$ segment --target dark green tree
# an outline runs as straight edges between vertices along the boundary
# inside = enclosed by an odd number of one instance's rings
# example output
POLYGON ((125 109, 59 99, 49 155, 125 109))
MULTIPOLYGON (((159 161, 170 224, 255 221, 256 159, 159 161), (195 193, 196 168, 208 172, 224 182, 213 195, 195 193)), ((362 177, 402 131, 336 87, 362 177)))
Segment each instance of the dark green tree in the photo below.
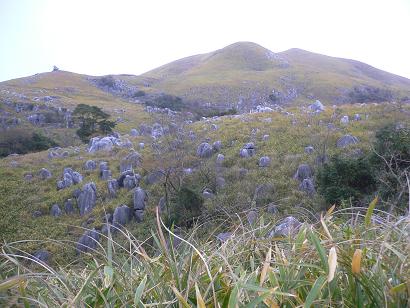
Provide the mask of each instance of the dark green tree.
POLYGON ((109 114, 104 112, 100 107, 83 104, 78 104, 73 113, 74 119, 79 123, 80 127, 77 131, 77 134, 83 142, 88 142, 90 138, 94 135, 99 133, 106 134, 111 133, 113 128, 115 127, 116 123, 108 120, 110 116, 109 114))

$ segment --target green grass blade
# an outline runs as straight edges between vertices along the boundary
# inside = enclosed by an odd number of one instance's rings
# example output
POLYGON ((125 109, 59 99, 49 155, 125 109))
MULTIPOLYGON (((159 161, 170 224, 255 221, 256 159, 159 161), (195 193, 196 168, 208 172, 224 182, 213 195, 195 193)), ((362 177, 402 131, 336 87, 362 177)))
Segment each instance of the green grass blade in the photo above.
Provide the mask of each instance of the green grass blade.
POLYGON ((135 292, 134 297, 134 305, 138 306, 143 303, 141 303, 141 299, 143 292, 144 291, 147 280, 147 276, 145 276, 140 283, 135 292))
POLYGON ((305 301, 304 308, 310 308, 317 297, 318 297, 319 293, 323 286, 327 278, 326 276, 320 276, 315 282, 312 288, 308 294, 305 301))
POLYGON ((237 284, 232 290, 230 295, 228 304, 228 308, 236 308, 240 306, 238 304, 239 300, 239 285, 237 284))
POLYGON ((316 235, 312 229, 309 233, 309 237, 311 241, 315 247, 318 253, 323 267, 326 273, 329 271, 327 257, 326 252, 323 246, 321 245, 320 240, 316 235))
POLYGON ((371 220, 372 215, 375 207, 378 201, 378 196, 376 196, 372 202, 370 204, 367 210, 365 217, 365 226, 368 227, 370 226, 371 220))

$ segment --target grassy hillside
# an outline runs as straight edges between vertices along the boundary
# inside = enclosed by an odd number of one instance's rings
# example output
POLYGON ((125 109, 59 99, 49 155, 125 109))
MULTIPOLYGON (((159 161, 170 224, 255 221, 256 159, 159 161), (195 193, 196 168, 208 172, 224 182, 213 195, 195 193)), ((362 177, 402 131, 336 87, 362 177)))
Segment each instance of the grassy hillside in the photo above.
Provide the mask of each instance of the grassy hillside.
MULTIPOLYGON (((93 306, 102 304, 125 305, 141 302, 154 305, 175 306, 179 301, 184 307, 198 305, 202 298, 207 306, 214 306, 214 302, 266 307, 288 306, 312 303, 332 306, 383 305, 403 307, 408 303, 407 281, 409 277, 408 257, 406 253, 408 222, 398 217, 406 211, 398 208, 388 217, 383 200, 379 200, 374 211, 378 220, 370 219, 373 210, 366 209, 375 195, 368 195, 361 203, 345 203, 332 210, 319 193, 311 196, 300 190, 294 175, 301 162, 309 164, 316 174, 319 169, 316 159, 325 145, 329 157, 339 154, 345 157, 353 157, 360 152, 368 153, 376 130, 389 123, 401 124, 407 122, 409 110, 393 104, 341 106, 337 111, 330 108, 318 115, 308 114, 305 109, 294 108, 287 111, 222 117, 190 124, 179 133, 181 143, 176 148, 173 143, 177 137, 172 134, 155 141, 148 137, 141 136, 131 139, 135 149, 141 141, 146 145, 140 152, 143 162, 134 170, 144 177, 140 185, 149 195, 143 223, 130 222, 124 230, 113 235, 113 242, 104 235, 93 253, 79 255, 75 253, 76 242, 85 229, 100 229, 104 225, 102 217, 123 203, 131 207, 133 191, 121 190, 116 198, 109 198, 105 179, 101 180, 97 171, 83 171, 83 164, 89 159, 108 162, 114 178, 119 176, 119 164, 130 150, 122 149, 92 154, 84 149, 67 157, 49 160, 45 152, 6 158, 0 161, 1 213, 0 229, 3 244, 0 291, 3 304, 35 300, 50 306, 86 304, 93 306), (215 197, 203 200, 200 217, 194 225, 180 224, 181 228, 172 232, 187 241, 180 244, 166 229, 169 224, 167 212, 160 214, 163 224, 156 218, 156 207, 164 193, 166 180, 186 188, 200 196, 205 188, 211 189, 215 197), (97 187, 97 205, 89 214, 82 216, 75 214, 53 217, 48 213, 54 203, 62 205, 67 198, 71 198, 73 191, 89 181, 95 182, 97 187), (296 217, 305 224, 294 237, 269 237, 270 232, 288 215, 296 217), (226 156, 221 166, 216 163, 216 153, 209 158, 199 158, 196 154, 197 145, 206 140, 223 142, 219 154, 226 156), (64 167, 72 167, 84 176, 83 183, 57 192, 56 185, 64 167), (24 260, 40 248, 50 252, 49 267, 24 260), (336 141, 346 133, 359 137, 360 143, 346 148, 336 148, 336 141), (158 169, 171 170, 170 177, 153 184, 147 183, 146 176, 158 169), (239 151, 247 141, 256 144, 256 155, 250 158, 239 158, 239 151), (259 184, 274 188, 261 200, 255 198, 255 191, 259 184), (352 116, 358 112, 364 119, 344 125, 339 120, 344 115, 352 116), (51 179, 41 180, 37 174, 43 166, 52 172, 51 179), (257 165, 261 156, 271 157, 271 164, 263 169, 257 165), (222 232, 230 232, 229 240, 221 244, 215 237, 222 232), (180 168, 193 168, 193 174, 179 174, 180 168), (310 144, 315 148, 314 154, 305 153, 304 148, 310 144), (359 248, 363 256, 360 264, 354 254, 359 248), (338 264, 335 269, 328 263, 336 255, 338 264), (250 212, 256 212, 256 220, 248 222, 250 212), (224 177, 225 186, 218 185, 218 177, 224 177), (33 218, 33 211, 40 211, 43 215, 33 218), (190 131, 195 133, 196 139, 189 138, 190 131), (32 174, 34 178, 27 180, 26 174, 32 174), (247 169, 247 174, 241 175, 242 169, 247 169), (273 203, 277 211, 270 210, 273 203), (335 126, 329 130, 328 123, 335 126), (170 242, 179 247, 170 247, 170 242), (325 216, 321 221, 319 213, 325 216)), ((169 208, 176 217, 186 217, 183 208, 176 203, 169 208)))
POLYGON ((298 50, 275 54, 253 43, 238 43, 215 52, 182 59, 141 76, 94 77, 57 71, 0 83, 1 139, 16 128, 26 133, 38 132, 59 142, 61 155, 51 155, 54 150, 5 157, 0 160, 0 306, 103 306, 194 307, 294 307, 299 306, 408 307, 410 272, 408 254, 409 243, 408 178, 410 156, 409 104, 391 102, 329 105, 340 100, 339 94, 361 83, 381 90, 356 90, 357 97, 384 95, 385 85, 405 95, 409 80, 380 71, 358 62, 328 57, 298 50), (131 142, 125 146, 118 144, 107 150, 92 151, 75 136, 76 127, 66 127, 65 116, 81 103, 100 107, 118 122, 115 130, 131 142), (207 109, 207 102, 225 108, 240 99, 242 111, 264 102, 272 92, 272 84, 282 107, 276 106, 272 111, 211 117, 193 122, 182 113, 145 107, 142 103, 169 93, 183 97, 184 102, 207 109), (121 169, 131 161, 139 178, 138 187, 120 188, 114 197, 109 191, 108 179, 120 184, 121 169), (78 190, 91 181, 96 184, 96 206, 84 215, 80 215, 78 190), (132 211, 124 227, 108 229, 107 214, 113 215, 120 206, 132 211), (56 189, 66 167, 82 174, 83 181, 62 189, 56 189), (92 231, 99 235, 86 252, 79 253, 78 245, 84 233, 92 231), (134 196, 141 189, 146 192, 145 209, 135 207, 134 196), (326 106, 323 112, 313 112, 309 106, 314 98, 320 98, 326 106), (105 161, 112 174, 103 180, 98 166, 105 161), (41 124, 28 119, 35 114, 44 114, 41 124), (41 178, 41 168, 47 168, 52 175, 41 178), (91 159, 97 168, 89 171, 85 166, 91 159), (64 210, 67 200, 72 199, 73 210, 64 210), (116 88, 98 84, 99 80, 114 83, 116 88), (39 252, 46 256, 44 262, 33 256, 39 252), (144 99, 132 95, 144 89, 144 99), (352 144, 340 147, 345 136, 352 144), (62 210, 60 215, 51 215, 57 206, 62 210), (140 133, 129 134, 136 127, 140 133))
MULTIPOLYGON (((205 219, 208 215, 224 216, 225 211, 246 212, 252 208, 255 189, 259 184, 272 184, 276 193, 268 198, 277 206, 282 214, 297 213, 305 215, 328 207, 319 194, 311 198, 298 189, 298 182, 292 179, 299 164, 306 163, 317 169, 316 158, 325 146, 328 157, 335 154, 354 155, 358 150, 368 152, 375 131, 386 123, 406 121, 407 115, 396 110, 394 106, 382 106, 350 107, 346 106, 340 110, 341 114, 352 115, 359 112, 369 115, 369 119, 352 123, 347 126, 341 125, 330 117, 334 111, 329 110, 319 116, 312 117, 294 108, 295 116, 291 117, 277 112, 227 117, 222 117, 214 122, 200 121, 185 127, 180 146, 176 149, 172 144, 177 136, 171 134, 155 142, 148 136, 131 137, 131 141, 142 157, 142 164, 135 171, 144 177, 152 172, 169 168, 192 168, 195 172, 191 175, 178 175, 178 179, 200 194, 206 188, 210 188, 215 194, 215 199, 205 200, 203 211, 205 219), (210 159, 201 159, 195 155, 197 147, 203 140, 222 141, 222 148, 219 153, 224 155, 225 159, 221 167, 216 166, 216 154, 210 159), (359 138, 361 142, 346 149, 335 148, 337 139, 347 133, 359 138), (257 155, 247 159, 239 159, 239 151, 246 142, 254 142, 257 148, 257 155), (271 165, 266 168, 258 168, 258 159, 263 156, 271 157, 271 165), (311 145, 316 149, 314 154, 304 153, 304 147, 311 145), (227 184, 223 187, 218 187, 217 176, 222 176, 227 184), (326 126, 328 122, 334 122, 337 128, 330 132, 326 126), (187 137, 188 131, 193 131, 197 136, 194 141, 187 137), (241 169, 248 169, 245 178, 239 175, 241 169), (138 149, 141 142, 146 143, 144 149, 138 149), (211 128, 212 122, 218 126, 217 131, 211 128), (270 135, 263 141, 263 135, 270 135)), ((82 233, 80 226, 101 228, 104 211, 112 212, 116 206, 123 204, 132 205, 132 191, 120 190, 119 198, 109 199, 106 182, 98 177, 98 171, 83 171, 84 162, 90 159, 108 162, 114 178, 118 178, 120 161, 130 152, 126 149, 117 149, 112 152, 87 153, 85 147, 81 145, 79 154, 68 148, 69 156, 52 159, 48 158, 48 152, 34 153, 0 160, 1 203, 2 219, 0 225, 2 239, 8 241, 19 241, 31 237, 42 240, 48 238, 74 240, 82 233), (62 206, 75 189, 90 181, 97 183, 98 199, 97 206, 91 214, 83 217, 76 215, 64 215, 58 218, 51 217, 49 213, 51 206, 56 203, 62 206), (82 183, 60 191, 56 191, 56 183, 65 167, 71 167, 85 176, 82 183), (51 170, 52 178, 42 181, 37 174, 42 167, 51 170), (32 217, 34 211, 40 211, 43 215, 37 218, 32 217), (34 177, 28 180, 24 177, 29 173, 34 177), (91 223, 86 224, 91 216, 91 223)), ((164 192, 164 178, 152 186, 143 180, 142 185, 149 193, 149 203, 145 223, 130 226, 131 230, 146 230, 141 234, 146 234, 153 222, 154 210, 164 192)), ((57 261, 61 255, 54 247, 50 249, 56 252, 57 261)))
POLYGON ((62 115, 67 111, 72 112, 78 104, 86 104, 99 107, 111 115, 111 119, 115 121, 120 118, 115 129, 121 133, 129 133, 130 129, 136 127, 145 122, 149 122, 151 118, 144 110, 143 106, 136 104, 132 104, 111 94, 99 89, 89 81, 90 76, 61 71, 54 71, 8 81, 0 83, 0 118, 5 119, 6 123, 4 129, 21 129, 39 132, 51 138, 62 146, 76 145, 80 144, 79 138, 75 135, 75 127, 67 128, 63 123, 63 117, 54 119, 49 123, 43 123, 39 125, 34 125, 28 121, 28 116, 35 114, 49 114, 56 116, 57 111, 63 109, 62 115), (17 125, 8 124, 15 118, 21 122, 17 125), (22 111, 16 110, 19 106, 23 107, 22 111))
POLYGON ((274 53, 254 43, 246 42, 239 42, 210 53, 188 57, 170 63, 148 72, 139 77, 133 79, 141 85, 148 85, 151 89, 156 89, 180 96, 186 100, 207 102, 213 104, 223 106, 228 104, 235 105, 240 101, 247 107, 269 101, 268 97, 273 90, 281 92, 281 102, 302 102, 308 99, 318 99, 330 103, 340 103, 349 101, 348 92, 355 86, 369 86, 379 88, 388 88, 400 97, 410 95, 410 80, 382 71, 360 62, 346 59, 330 57, 298 49, 292 49, 278 53, 274 53))

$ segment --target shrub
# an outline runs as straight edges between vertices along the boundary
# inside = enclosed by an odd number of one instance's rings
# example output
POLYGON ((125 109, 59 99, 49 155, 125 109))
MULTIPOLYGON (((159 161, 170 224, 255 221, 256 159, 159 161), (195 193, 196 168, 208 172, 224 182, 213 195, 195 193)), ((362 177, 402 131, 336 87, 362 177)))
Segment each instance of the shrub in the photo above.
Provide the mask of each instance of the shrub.
POLYGON ((397 205, 403 203, 409 198, 405 196, 408 192, 406 173, 408 173, 410 169, 410 129, 402 126, 392 124, 382 128, 376 132, 376 139, 373 146, 374 150, 370 157, 371 162, 377 172, 378 186, 379 193, 382 198, 392 204, 397 205))
POLYGON ((192 224, 194 219, 200 215, 203 203, 203 200, 200 194, 192 188, 187 186, 183 186, 176 194, 171 200, 171 211, 168 223, 169 225, 174 224, 181 226, 185 226, 190 227, 192 224))
POLYGON ((358 201, 365 195, 374 191, 376 182, 373 169, 367 158, 361 158, 357 159, 353 158, 343 158, 338 156, 331 159, 329 163, 324 165, 319 171, 317 177, 318 190, 329 204, 339 204, 344 200, 349 200, 358 201))
POLYGON ((14 153, 23 154, 45 150, 52 147, 58 146, 58 144, 53 140, 39 133, 35 132, 29 132, 22 129, 14 129, 0 133, 0 157, 4 157, 14 153))
POLYGON ((233 107, 226 110, 213 109, 199 110, 196 111, 197 117, 195 118, 199 120, 202 117, 210 117, 230 115, 234 115, 238 113, 236 109, 236 108, 233 107))
POLYGON ((168 108, 174 111, 180 111, 184 109, 186 107, 181 98, 176 96, 165 94, 162 95, 157 97, 154 100, 146 102, 146 105, 161 108, 168 108))
POLYGON ((145 96, 146 93, 144 91, 140 90, 136 91, 132 96, 132 97, 137 98, 137 97, 141 97, 145 96))
POLYGON ((113 76, 109 75, 108 76, 104 76, 99 79, 98 80, 97 82, 99 86, 104 87, 110 88, 114 89, 116 86, 116 82, 113 76))
POLYGON ((391 101, 393 98, 393 94, 391 90, 368 86, 361 86, 359 87, 355 87, 350 91, 348 95, 352 102, 359 103, 376 102, 380 102, 391 101))

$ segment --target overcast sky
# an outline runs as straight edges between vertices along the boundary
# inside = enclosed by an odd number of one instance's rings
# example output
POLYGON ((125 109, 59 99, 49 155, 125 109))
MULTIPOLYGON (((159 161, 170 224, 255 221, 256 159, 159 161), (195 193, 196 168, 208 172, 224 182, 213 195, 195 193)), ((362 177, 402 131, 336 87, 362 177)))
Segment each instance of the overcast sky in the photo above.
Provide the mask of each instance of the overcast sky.
POLYGON ((410 78, 410 0, 308 0, 294 1, 256 0, 240 1, 208 0, 204 1, 186 0, 105 1, 101 0, 0 0, 0 81, 51 70, 52 66, 56 65, 64 70, 93 75, 115 74, 120 73, 140 74, 161 65, 186 56, 212 51, 238 41, 251 41, 277 52, 296 47, 328 55, 360 60, 381 69, 410 78))

